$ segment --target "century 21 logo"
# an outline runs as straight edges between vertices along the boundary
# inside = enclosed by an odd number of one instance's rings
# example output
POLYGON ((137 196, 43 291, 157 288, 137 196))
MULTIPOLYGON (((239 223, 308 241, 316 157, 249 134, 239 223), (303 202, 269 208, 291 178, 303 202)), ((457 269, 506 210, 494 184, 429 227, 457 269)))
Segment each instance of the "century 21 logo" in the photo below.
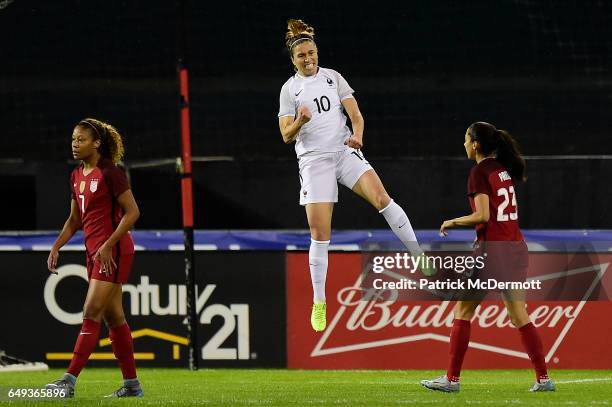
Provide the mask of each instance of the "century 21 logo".
MULTIPOLYGON (((221 316, 224 320, 223 326, 209 340, 202 348, 202 358, 222 360, 249 359, 249 304, 231 304, 230 307, 222 304, 212 304, 203 309, 200 315, 200 323, 205 324, 210 324, 214 316, 221 316), (222 348, 221 346, 230 335, 237 330, 237 348, 222 348)), ((217 286, 209 283, 198 297, 196 303, 196 312, 199 313, 202 308, 216 287, 217 286), (204 297, 203 301, 200 300, 204 297)))
MULTIPOLYGON (((209 283, 200 293, 196 284, 196 311, 200 318, 200 324, 210 325, 215 316, 223 317, 223 325, 208 341, 202 348, 202 358, 206 360, 244 360, 250 358, 250 337, 249 304, 232 304, 228 306, 223 304, 207 304, 217 285, 209 283), (237 338, 237 347, 222 347, 222 345, 235 331, 237 338)), ((160 305, 160 285, 149 283, 149 276, 142 275, 138 284, 123 284, 123 290, 129 297, 127 312, 133 315, 157 315, 161 316, 172 315, 179 315, 186 316, 187 291, 185 285, 168 284, 168 305, 160 305)), ((87 269, 81 265, 71 264, 57 268, 58 275, 49 275, 44 288, 44 300, 48 310, 53 317, 64 324, 77 325, 82 323, 82 312, 71 313, 65 310, 58 304, 55 292, 57 287, 64 278, 71 277, 79 277, 87 281, 87 269)))

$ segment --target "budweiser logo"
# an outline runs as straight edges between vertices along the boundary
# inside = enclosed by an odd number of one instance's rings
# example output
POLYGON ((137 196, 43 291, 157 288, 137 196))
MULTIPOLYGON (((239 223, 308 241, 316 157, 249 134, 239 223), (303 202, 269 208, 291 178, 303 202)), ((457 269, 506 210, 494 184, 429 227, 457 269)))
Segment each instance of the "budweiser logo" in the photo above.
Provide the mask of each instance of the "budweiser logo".
MULTIPOLYGON (((311 353, 311 357, 315 357, 426 340, 449 342, 449 332, 454 318, 452 308, 447 301, 439 303, 431 302, 419 303, 397 301, 397 292, 370 289, 364 291, 361 284, 364 275, 360 275, 352 286, 346 287, 338 291, 337 298, 340 307, 311 353), (338 338, 350 338, 359 337, 360 341, 353 343, 339 343, 338 338), (342 335, 342 329, 353 335, 342 335), (443 329, 447 334, 440 334, 443 329)), ((543 282, 592 272, 593 278, 592 283, 587 287, 581 300, 561 305, 540 305, 531 309, 530 316, 535 326, 546 328, 558 332, 546 356, 546 362, 550 361, 566 336, 585 305, 607 270, 609 263, 603 263, 575 269, 540 275, 536 277, 543 282)), ((472 322, 481 328, 505 328, 511 326, 507 311, 502 304, 486 302, 477 309, 472 322)), ((518 358, 529 359, 528 355, 522 351, 498 346, 494 344, 470 341, 470 347, 518 358)), ((392 272, 388 276, 395 277, 392 272)))

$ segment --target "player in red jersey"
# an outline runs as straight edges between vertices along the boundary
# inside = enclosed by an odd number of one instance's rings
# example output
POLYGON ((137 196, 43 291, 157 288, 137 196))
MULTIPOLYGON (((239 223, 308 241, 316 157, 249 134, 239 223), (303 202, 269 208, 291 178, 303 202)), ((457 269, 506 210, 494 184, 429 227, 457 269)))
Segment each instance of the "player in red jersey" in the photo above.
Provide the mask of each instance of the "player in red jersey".
POLYGON ((129 185, 126 175, 116 164, 123 157, 124 149, 121 136, 113 126, 95 119, 89 118, 81 121, 75 127, 72 137, 72 148, 73 158, 82 162, 71 174, 71 209, 70 214, 49 255, 47 265, 50 272, 57 274, 56 268, 60 249, 82 227, 84 235, 89 286, 83 310, 83 323, 74 350, 73 358, 67 371, 63 378, 47 385, 47 388, 64 389, 67 397, 72 397, 77 378, 95 348, 99 337, 101 321, 105 322, 109 330, 113 351, 119 362, 125 384, 109 397, 123 397, 142 396, 143 392, 136 374, 131 333, 126 321, 122 305, 122 284, 126 283, 131 270, 134 253, 134 245, 130 231, 139 216, 139 210, 129 185))
MULTIPOLYGON (((441 226, 440 233, 445 236, 448 229, 456 227, 475 227, 477 235, 476 254, 485 254, 486 260, 485 271, 497 279, 505 279, 515 281, 525 280, 527 272, 527 248, 519 227, 516 194, 513 183, 525 180, 525 162, 520 153, 516 141, 509 133, 485 122, 475 122, 466 131, 464 145, 468 158, 478 163, 472 168, 468 179, 467 192, 472 214, 444 221, 441 226)), ((450 359, 446 375, 433 380, 424 380, 420 383, 429 389, 447 392, 458 392, 461 367, 469 343, 470 331, 470 322, 480 301, 479 293, 468 293, 468 299, 458 301, 454 310, 455 316, 450 338, 450 359)), ((548 376, 541 339, 525 308, 524 292, 516 291, 503 291, 502 296, 512 324, 517 327, 524 347, 534 367, 536 374, 536 381, 530 391, 555 391, 555 386, 548 376)))

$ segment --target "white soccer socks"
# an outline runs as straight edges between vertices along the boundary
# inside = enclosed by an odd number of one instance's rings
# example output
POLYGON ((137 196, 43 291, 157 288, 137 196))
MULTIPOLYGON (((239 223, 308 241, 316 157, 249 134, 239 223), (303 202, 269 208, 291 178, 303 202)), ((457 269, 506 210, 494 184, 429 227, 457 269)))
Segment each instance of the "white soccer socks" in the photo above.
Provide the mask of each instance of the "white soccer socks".
POLYGON ((325 302, 325 287, 328 264, 328 249, 330 241, 319 241, 312 239, 309 251, 309 264, 313 290, 313 302, 318 303, 325 302))
POLYGON ((402 208, 392 200, 386 207, 379 211, 383 216, 395 234, 402 242, 407 249, 408 249, 412 256, 417 256, 423 253, 423 252, 419 245, 414 231, 406 214, 402 208))

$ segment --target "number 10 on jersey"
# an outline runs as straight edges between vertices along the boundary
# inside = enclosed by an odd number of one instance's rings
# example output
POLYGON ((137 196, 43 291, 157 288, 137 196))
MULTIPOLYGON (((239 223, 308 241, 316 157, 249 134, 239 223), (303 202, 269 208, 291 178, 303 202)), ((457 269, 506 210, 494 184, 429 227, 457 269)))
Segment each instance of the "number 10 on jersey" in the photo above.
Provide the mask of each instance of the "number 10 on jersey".
POLYGON ((329 98, 326 96, 321 96, 321 97, 317 99, 317 98, 313 99, 317 106, 318 113, 321 113, 321 111, 329 111, 331 106, 329 98))

